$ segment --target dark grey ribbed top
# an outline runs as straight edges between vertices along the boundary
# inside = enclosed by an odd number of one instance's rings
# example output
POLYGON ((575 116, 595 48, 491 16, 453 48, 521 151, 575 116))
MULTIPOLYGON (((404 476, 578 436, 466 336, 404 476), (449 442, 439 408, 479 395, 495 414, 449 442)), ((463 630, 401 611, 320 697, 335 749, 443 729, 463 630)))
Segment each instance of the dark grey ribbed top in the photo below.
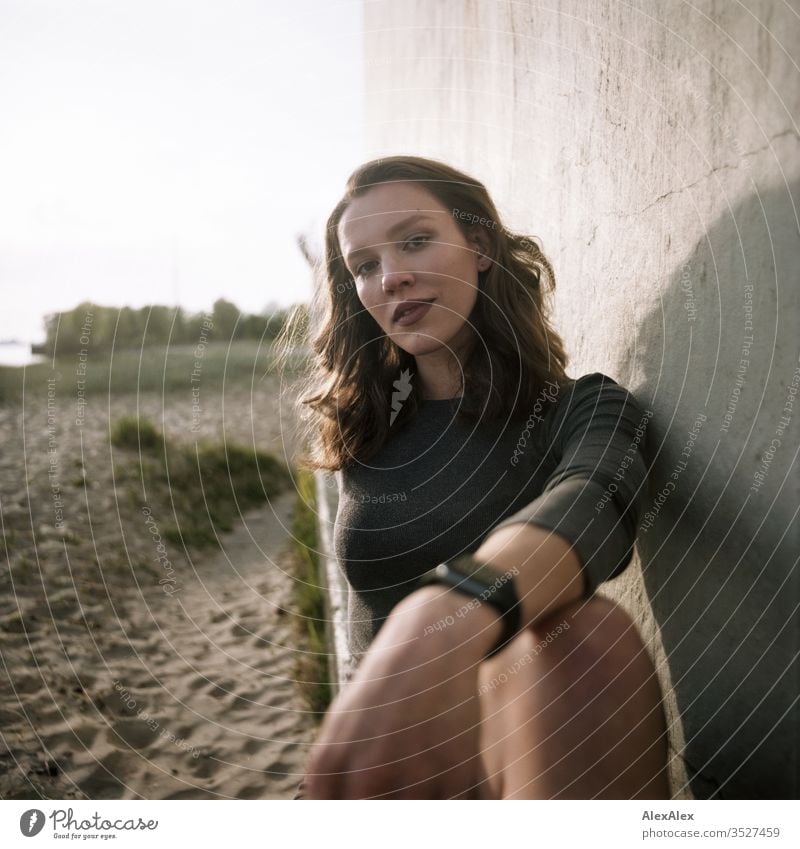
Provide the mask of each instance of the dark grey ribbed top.
POLYGON ((572 542, 581 559, 590 591, 625 568, 631 559, 646 475, 642 450, 647 419, 631 394, 606 375, 593 372, 559 387, 549 383, 527 416, 504 421, 473 423, 458 417, 459 399, 421 402, 416 417, 397 431, 368 463, 352 463, 338 473, 339 501, 334 531, 335 552, 349 584, 349 642, 356 661, 362 656, 393 607, 416 587, 416 578, 443 560, 478 548, 490 530, 505 524, 528 522, 553 530, 572 542))

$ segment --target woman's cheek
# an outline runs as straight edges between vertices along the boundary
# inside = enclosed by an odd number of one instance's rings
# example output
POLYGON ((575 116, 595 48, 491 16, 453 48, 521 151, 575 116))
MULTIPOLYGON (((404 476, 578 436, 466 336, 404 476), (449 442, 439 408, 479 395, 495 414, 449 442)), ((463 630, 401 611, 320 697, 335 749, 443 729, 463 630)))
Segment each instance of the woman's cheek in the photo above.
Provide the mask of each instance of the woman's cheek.
POLYGON ((381 330, 385 333, 389 335, 391 322, 388 321, 385 311, 378 306, 367 302, 364 306, 367 311, 381 330))
POLYGON ((380 295, 374 288, 359 282, 356 286, 356 292, 363 306, 369 311, 371 315, 375 316, 380 299, 380 295))
POLYGON ((367 300, 366 305, 367 310, 378 325, 387 335, 392 329, 393 322, 391 320, 390 313, 391 305, 387 303, 387 297, 381 291, 378 295, 367 300))

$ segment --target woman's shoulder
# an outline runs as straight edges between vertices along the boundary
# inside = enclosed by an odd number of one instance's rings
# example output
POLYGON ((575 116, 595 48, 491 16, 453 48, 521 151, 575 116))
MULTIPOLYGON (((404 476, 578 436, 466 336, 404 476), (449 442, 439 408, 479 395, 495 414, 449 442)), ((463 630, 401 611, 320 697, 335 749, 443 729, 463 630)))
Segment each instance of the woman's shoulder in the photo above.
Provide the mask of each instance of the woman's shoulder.
POLYGON ((627 388, 610 376, 602 372, 591 372, 576 378, 570 378, 559 386, 559 393, 562 399, 569 399, 570 403, 594 396, 601 395, 616 396, 632 394, 627 388))
POLYGON ((556 418, 560 420, 566 416, 570 417, 595 418, 599 416, 608 415, 618 418, 639 418, 643 407, 637 400, 635 394, 624 385, 604 372, 591 372, 576 378, 571 378, 560 387, 556 418))
POLYGON ((619 382, 604 372, 597 371, 584 374, 576 378, 568 378, 567 385, 572 385, 583 388, 586 387, 600 387, 607 385, 622 386, 619 382))

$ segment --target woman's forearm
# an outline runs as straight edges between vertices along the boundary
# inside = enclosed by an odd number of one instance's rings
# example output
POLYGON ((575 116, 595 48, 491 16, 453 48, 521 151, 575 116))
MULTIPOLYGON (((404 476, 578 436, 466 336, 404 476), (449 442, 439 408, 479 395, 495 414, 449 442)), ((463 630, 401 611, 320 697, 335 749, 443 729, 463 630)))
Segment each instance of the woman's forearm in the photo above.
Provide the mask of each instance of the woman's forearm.
MULTIPOLYGON (((511 576, 521 604, 521 627, 528 626, 562 606, 580 598, 584 591, 584 580, 578 555, 563 537, 537 526, 522 523, 507 526, 489 534, 475 554, 476 559, 487 564, 501 575, 511 576)), ((442 586, 428 586, 418 590, 399 604, 393 616, 404 621, 404 629, 408 634, 431 633, 446 633, 453 646, 457 646, 469 662, 479 663, 499 638, 502 630, 497 612, 491 604, 477 603, 470 595, 442 586)))
POLYGON ((564 605, 581 598, 584 593, 584 579, 578 554, 565 538, 552 531, 534 525, 521 523, 503 527, 489 534, 475 554, 476 558, 500 572, 512 576, 521 605, 521 625, 528 626, 564 605))

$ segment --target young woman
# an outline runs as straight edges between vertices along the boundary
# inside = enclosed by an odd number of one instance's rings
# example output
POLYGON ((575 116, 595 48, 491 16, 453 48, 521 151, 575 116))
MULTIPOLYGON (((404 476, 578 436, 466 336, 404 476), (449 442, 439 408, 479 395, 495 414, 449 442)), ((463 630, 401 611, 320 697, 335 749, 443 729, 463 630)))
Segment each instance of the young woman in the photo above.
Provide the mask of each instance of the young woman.
POLYGON ((600 372, 569 379, 564 347, 548 321, 546 298, 554 286, 553 269, 535 242, 505 228, 483 184, 446 164, 418 157, 399 156, 370 161, 351 174, 345 194, 328 219, 323 277, 312 310, 314 360, 310 387, 303 397, 316 448, 307 465, 336 472, 340 501, 334 532, 336 555, 349 583, 349 637, 356 670, 326 715, 297 798, 578 798, 668 798, 666 724, 656 676, 633 622, 618 606, 594 594, 597 585, 624 570, 631 558, 647 469, 639 449, 646 418, 630 393, 600 372))

